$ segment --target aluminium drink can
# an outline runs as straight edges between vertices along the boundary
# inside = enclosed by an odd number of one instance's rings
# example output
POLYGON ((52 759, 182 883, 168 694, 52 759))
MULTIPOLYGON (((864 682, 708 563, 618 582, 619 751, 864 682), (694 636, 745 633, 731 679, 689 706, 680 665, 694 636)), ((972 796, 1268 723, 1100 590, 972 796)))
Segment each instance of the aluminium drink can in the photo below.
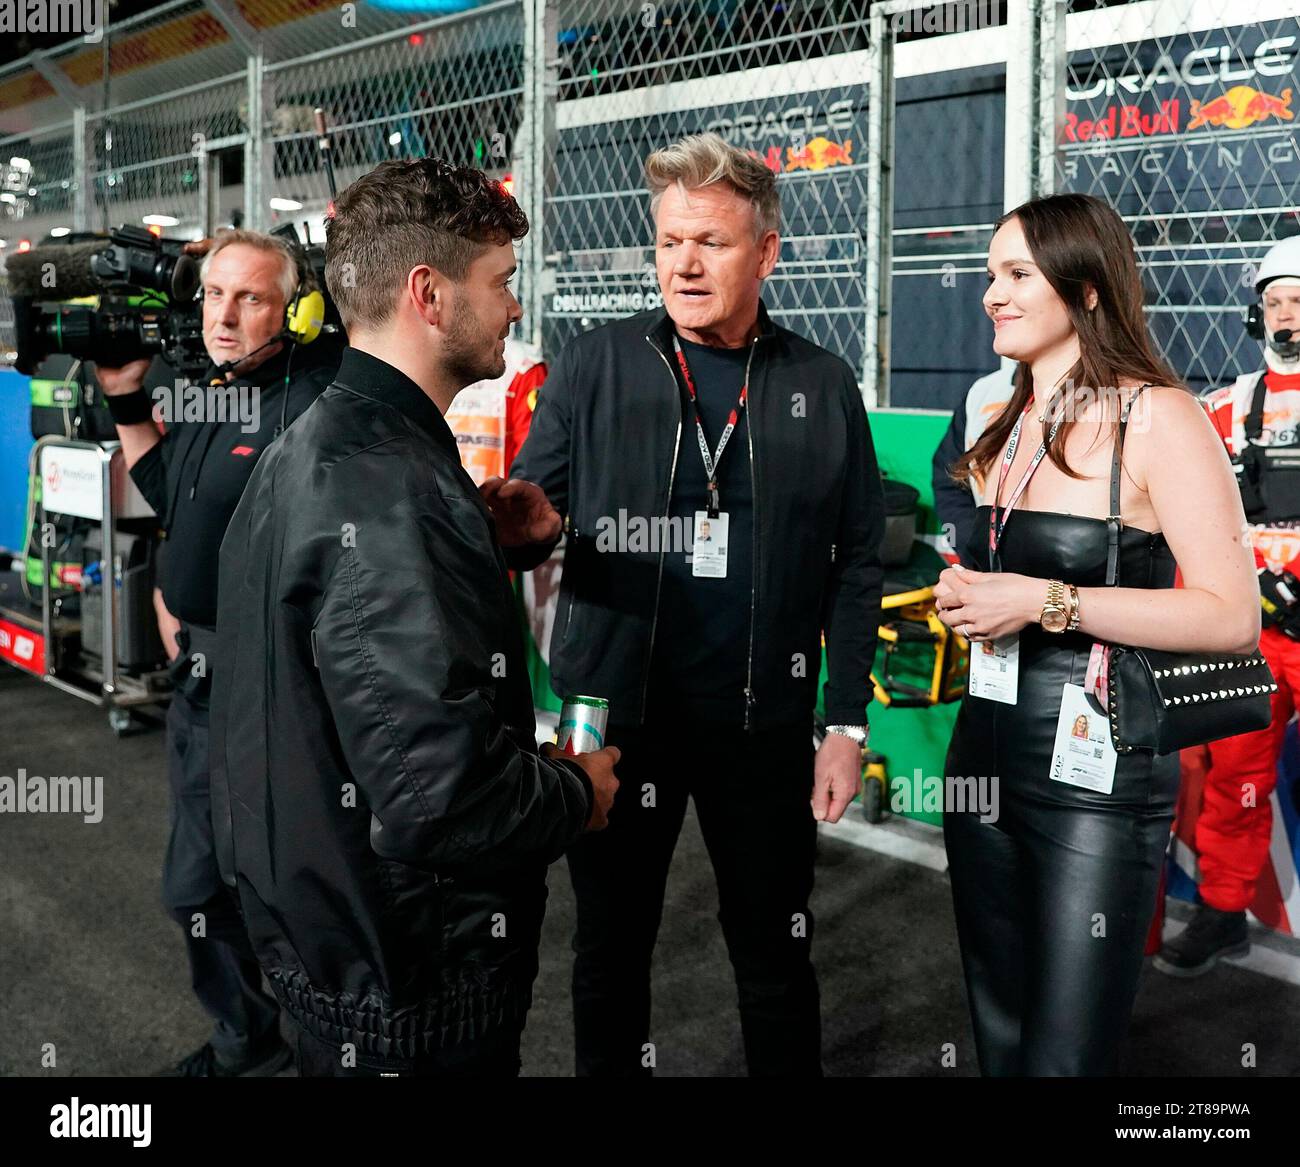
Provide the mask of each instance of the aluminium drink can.
POLYGON ((566 697, 563 702, 557 729, 557 745, 566 754, 573 755, 592 752, 603 748, 609 712, 608 702, 601 698, 577 695, 566 697))

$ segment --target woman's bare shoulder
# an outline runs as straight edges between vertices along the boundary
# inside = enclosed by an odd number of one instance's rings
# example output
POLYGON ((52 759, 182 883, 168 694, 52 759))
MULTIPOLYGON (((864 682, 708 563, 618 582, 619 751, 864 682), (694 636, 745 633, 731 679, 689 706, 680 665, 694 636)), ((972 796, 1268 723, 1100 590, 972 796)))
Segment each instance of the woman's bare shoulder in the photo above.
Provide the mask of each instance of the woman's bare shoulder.
POLYGON ((1204 468, 1210 460, 1217 462, 1222 454, 1222 443, 1198 397, 1182 386, 1153 386, 1147 388, 1136 400, 1130 413, 1125 442, 1126 453, 1131 452, 1135 479, 1145 486, 1149 477, 1161 469, 1175 472, 1192 471, 1192 467, 1204 468))

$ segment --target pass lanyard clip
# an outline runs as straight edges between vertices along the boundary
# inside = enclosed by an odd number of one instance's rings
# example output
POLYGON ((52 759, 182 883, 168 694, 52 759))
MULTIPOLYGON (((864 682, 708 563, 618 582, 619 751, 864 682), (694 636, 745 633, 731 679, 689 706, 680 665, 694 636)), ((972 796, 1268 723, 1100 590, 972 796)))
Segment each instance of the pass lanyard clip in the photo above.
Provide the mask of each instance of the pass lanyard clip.
POLYGON ((717 518, 720 512, 720 502, 717 471, 724 451, 739 419, 740 413, 746 408, 748 384, 742 385, 737 405, 731 411, 715 451, 711 455, 705 436, 697 399, 695 384, 688 367, 687 360, 676 335, 672 337, 675 355, 684 380, 694 413, 698 444, 708 480, 708 513, 710 518, 717 518))
POLYGON ((997 554, 1001 542, 1006 519, 1024 492, 1055 437, 1064 417, 1058 417, 1053 424, 1047 437, 1041 444, 1000 515, 998 501, 1018 448, 1023 422, 1032 409, 1033 402, 1032 397, 1012 430, 1006 451, 999 472, 997 487, 990 510, 989 525, 989 552, 990 570, 998 570, 997 554))

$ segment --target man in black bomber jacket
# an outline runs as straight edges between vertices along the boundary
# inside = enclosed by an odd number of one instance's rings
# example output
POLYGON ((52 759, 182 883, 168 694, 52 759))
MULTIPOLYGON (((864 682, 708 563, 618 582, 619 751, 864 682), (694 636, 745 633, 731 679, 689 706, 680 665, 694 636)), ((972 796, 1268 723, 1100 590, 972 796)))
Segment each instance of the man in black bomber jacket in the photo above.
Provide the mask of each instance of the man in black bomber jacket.
MULTIPOLYGON (((865 409, 852 372, 843 360, 770 320, 759 295, 779 256, 779 203, 775 177, 762 163, 710 133, 659 150, 646 161, 663 307, 573 338, 553 365, 512 475, 540 487, 569 534, 549 659, 556 691, 606 697, 610 708, 609 740, 621 748, 620 787, 606 832, 580 840, 567 854, 578 910, 573 981, 577 1072, 585 1076, 651 1073, 657 1052, 650 1026, 650 969, 671 855, 691 797, 718 881, 721 922, 737 982, 746 1058, 751 1075, 821 1073, 818 988, 810 959, 815 820, 837 821, 859 789, 883 578, 879 550, 885 527, 882 490, 865 409), (824 631, 828 661, 825 712, 829 731, 814 760, 812 730, 824 631)), ((510 551, 510 565, 526 570, 549 556, 555 539, 510 551)), ((519 491, 521 483, 486 482, 485 493, 519 491)))
POLYGON ((345 190, 327 227, 327 278, 351 337, 335 382, 259 463, 222 542, 218 637, 222 650, 213 701, 214 816, 227 797, 235 877, 253 947, 294 1029, 300 1075, 517 1073, 546 897, 545 867, 586 830, 602 827, 616 786, 613 748, 569 759, 549 747, 539 756, 522 636, 499 542, 554 535, 545 523, 529 529, 526 509, 499 498, 495 523, 465 470, 443 415, 459 388, 502 373, 504 337, 521 312, 508 284, 515 268, 512 243, 528 229, 515 201, 479 171, 424 159, 386 162, 345 190))

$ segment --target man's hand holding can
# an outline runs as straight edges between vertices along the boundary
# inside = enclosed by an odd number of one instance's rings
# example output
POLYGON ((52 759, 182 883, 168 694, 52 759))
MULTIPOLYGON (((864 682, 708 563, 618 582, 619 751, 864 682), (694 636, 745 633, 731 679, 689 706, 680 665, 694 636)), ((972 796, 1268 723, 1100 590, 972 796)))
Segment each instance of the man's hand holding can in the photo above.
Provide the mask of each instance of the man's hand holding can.
POLYGON ((617 747, 605 747, 592 752, 575 754, 562 750, 553 743, 545 743, 540 750, 545 757, 568 757, 583 768, 592 784, 593 794, 593 806, 587 826, 588 832, 602 829, 608 824, 608 817, 619 783, 613 769, 622 755, 617 747))

